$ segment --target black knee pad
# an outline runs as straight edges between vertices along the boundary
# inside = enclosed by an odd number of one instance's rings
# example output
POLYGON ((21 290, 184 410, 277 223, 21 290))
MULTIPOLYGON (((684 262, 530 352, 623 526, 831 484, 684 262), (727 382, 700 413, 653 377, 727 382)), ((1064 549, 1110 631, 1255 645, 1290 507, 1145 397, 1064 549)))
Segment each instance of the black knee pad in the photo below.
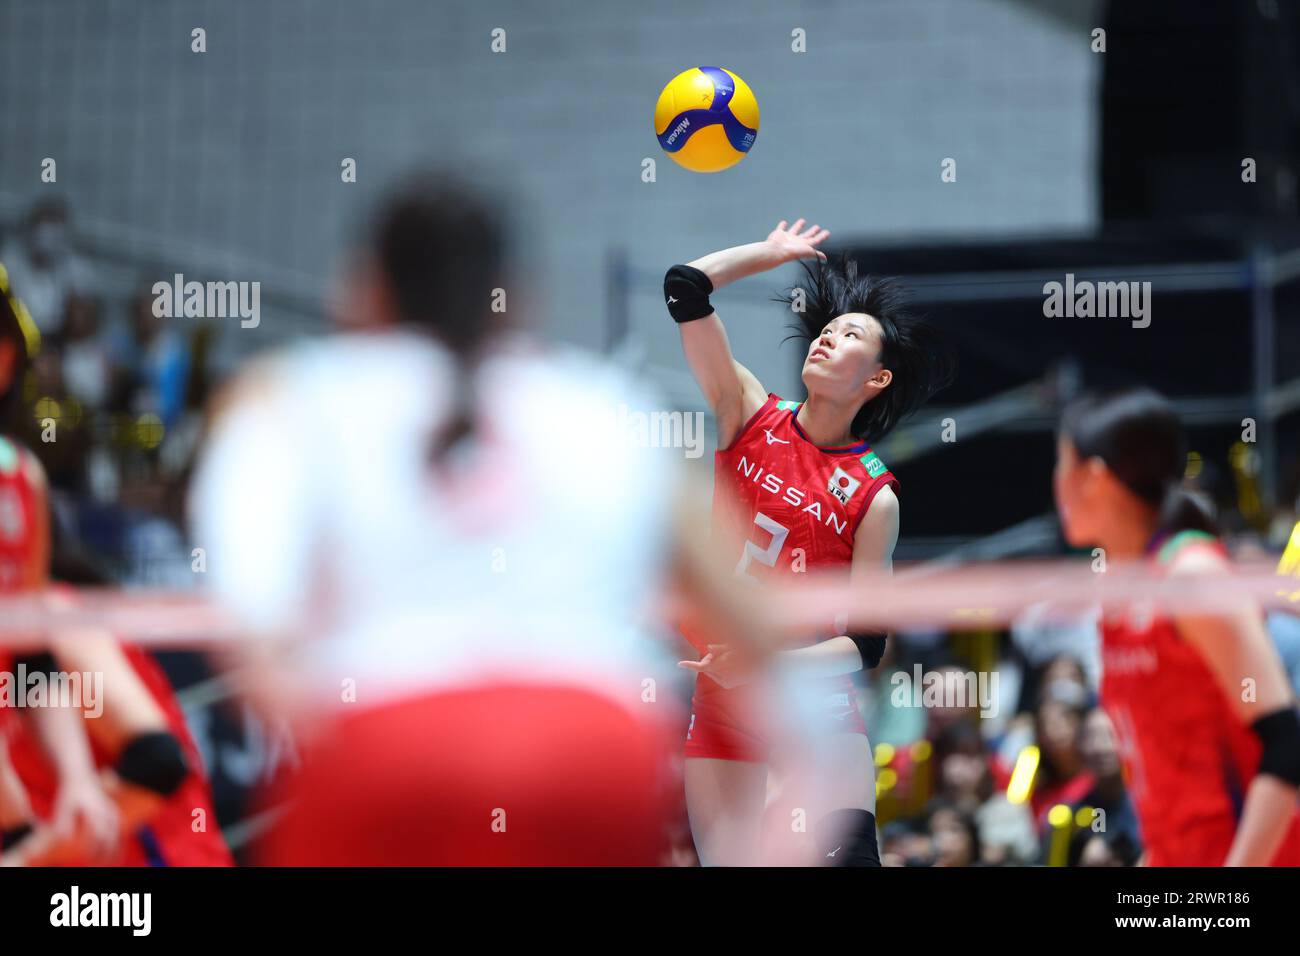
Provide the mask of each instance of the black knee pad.
POLYGON ((180 743, 172 733, 159 731, 139 735, 130 740, 124 748, 114 769, 119 777, 125 782, 156 793, 162 796, 169 796, 176 792, 189 772, 189 767, 180 743))
POLYGON ((33 832, 33 827, 29 823, 24 823, 16 826, 10 829, 0 830, 0 851, 11 849, 27 837, 33 832))
POLYGON ((815 832, 816 841, 824 865, 842 867, 881 867, 876 830, 876 819, 872 812, 861 809, 842 809, 833 811, 821 820, 815 832))

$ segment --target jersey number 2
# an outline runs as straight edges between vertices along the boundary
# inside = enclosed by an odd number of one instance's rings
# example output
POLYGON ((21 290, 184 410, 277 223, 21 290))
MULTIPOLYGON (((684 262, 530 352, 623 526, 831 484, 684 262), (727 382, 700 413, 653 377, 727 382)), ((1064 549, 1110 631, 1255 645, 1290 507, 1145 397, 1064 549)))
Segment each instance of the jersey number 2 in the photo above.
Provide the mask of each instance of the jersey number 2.
POLYGON ((769 544, 765 549, 761 549, 751 541, 746 540, 742 556, 735 570, 735 575, 758 584, 758 580, 748 573, 750 562, 756 560, 762 564, 774 568, 787 536, 790 530, 759 511, 753 520, 760 528, 770 533, 771 537, 769 544))

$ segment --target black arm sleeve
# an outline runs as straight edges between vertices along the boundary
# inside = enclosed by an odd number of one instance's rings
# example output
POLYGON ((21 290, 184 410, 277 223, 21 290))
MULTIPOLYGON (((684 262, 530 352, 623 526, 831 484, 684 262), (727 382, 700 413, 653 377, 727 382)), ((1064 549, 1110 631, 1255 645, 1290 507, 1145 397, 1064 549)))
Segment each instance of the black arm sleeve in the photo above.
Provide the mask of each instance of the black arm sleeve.
POLYGON ((664 292, 666 305, 674 320, 679 324, 704 318, 714 311, 708 297, 713 290, 712 282, 704 272, 691 266, 678 264, 671 267, 665 275, 664 292))
POLYGON ((1300 716, 1294 706, 1288 706, 1264 716, 1250 725, 1252 730, 1264 745, 1257 773, 1274 776, 1296 787, 1300 787, 1300 716))

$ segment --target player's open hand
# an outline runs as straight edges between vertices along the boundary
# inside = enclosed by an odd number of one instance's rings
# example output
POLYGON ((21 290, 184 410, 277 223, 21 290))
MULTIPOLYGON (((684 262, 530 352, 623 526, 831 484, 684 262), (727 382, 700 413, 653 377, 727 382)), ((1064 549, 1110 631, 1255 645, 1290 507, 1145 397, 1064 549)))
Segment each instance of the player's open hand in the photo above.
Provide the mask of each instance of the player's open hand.
POLYGON ((828 257, 816 247, 831 235, 829 231, 814 224, 804 230, 805 220, 800 218, 791 226, 787 227, 787 222, 783 219, 766 239, 767 243, 783 262, 811 258, 817 258, 824 262, 828 257))
POLYGON ((79 846, 93 859, 110 858, 117 850, 119 831, 119 816, 117 808, 105 792, 97 779, 88 778, 80 781, 71 780, 63 782, 56 797, 51 829, 56 838, 61 842, 79 846))
POLYGON ((724 688, 729 689, 748 682, 754 675, 754 661, 733 647, 723 644, 709 644, 705 655, 698 661, 680 661, 679 666, 685 669, 705 674, 724 688))

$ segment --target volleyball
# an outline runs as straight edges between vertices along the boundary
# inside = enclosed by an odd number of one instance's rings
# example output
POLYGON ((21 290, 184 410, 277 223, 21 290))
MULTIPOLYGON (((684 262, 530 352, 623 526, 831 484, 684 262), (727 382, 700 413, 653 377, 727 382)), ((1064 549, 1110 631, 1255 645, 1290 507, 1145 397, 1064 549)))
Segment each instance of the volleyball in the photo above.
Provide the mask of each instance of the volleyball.
POLYGON ((654 115, 655 131, 661 147, 677 163, 692 171, 709 173, 724 170, 740 162, 752 147, 759 128, 759 108, 753 92, 737 74, 721 68, 704 66, 688 69, 671 79, 659 96, 654 115))

